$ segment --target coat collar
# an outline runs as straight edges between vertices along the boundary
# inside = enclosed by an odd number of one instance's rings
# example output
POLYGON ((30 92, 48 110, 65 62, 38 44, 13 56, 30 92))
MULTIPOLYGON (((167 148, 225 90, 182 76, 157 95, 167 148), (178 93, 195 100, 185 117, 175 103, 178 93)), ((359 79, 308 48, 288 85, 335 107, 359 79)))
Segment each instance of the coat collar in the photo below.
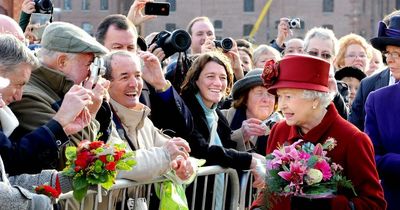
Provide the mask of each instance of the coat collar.
POLYGON ((41 67, 32 72, 32 76, 33 78, 37 78, 39 80, 52 90, 57 93, 62 99, 64 95, 65 95, 74 84, 75 83, 71 80, 67 79, 65 74, 59 71, 51 69, 47 67, 42 65, 41 67))
POLYGON ((142 104, 139 105, 143 108, 136 109, 138 110, 129 109, 122 105, 117 102, 111 98, 110 103, 121 121, 124 126, 130 130, 135 129, 139 129, 143 127, 145 118, 149 115, 150 111, 150 109, 142 104))
POLYGON ((291 126, 290 129, 288 139, 289 142, 293 142, 299 139, 307 140, 308 141, 314 144, 321 142, 322 143, 321 141, 325 141, 325 139, 322 139, 328 131, 329 128, 336 119, 339 116, 337 111, 335 108, 333 103, 331 103, 327 108, 327 112, 322 120, 320 124, 310 130, 307 134, 301 135, 300 134, 297 126, 291 126))

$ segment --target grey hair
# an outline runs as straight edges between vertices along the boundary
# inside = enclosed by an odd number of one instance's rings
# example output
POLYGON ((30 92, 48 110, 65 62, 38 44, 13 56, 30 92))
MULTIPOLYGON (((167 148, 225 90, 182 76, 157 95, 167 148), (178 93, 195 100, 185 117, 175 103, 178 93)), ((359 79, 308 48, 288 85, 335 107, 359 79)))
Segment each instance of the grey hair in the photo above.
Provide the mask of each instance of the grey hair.
POLYGON ((270 52, 275 56, 277 60, 276 61, 281 59, 281 55, 280 55, 279 51, 278 51, 274 48, 270 46, 263 44, 261 45, 259 45, 253 52, 253 64, 254 62, 255 64, 262 54, 264 54, 270 52))
POLYGON ((314 27, 307 32, 304 39, 304 48, 305 52, 307 50, 311 39, 316 37, 321 39, 324 40, 331 40, 333 44, 334 48, 333 49, 333 55, 336 55, 338 50, 338 41, 333 31, 327 28, 318 27, 314 27))
POLYGON ((111 81, 113 79, 112 76, 112 61, 114 57, 115 56, 119 56, 130 57, 139 65, 141 65, 141 59, 135 54, 131 52, 122 50, 118 50, 120 51, 113 51, 107 54, 103 57, 104 61, 105 69, 106 67, 106 72, 104 76, 104 78, 111 81))
POLYGON ((32 51, 31 51, 18 39, 12 35, 6 34, 2 34, 0 37, 0 68, 2 72, 11 72, 16 70, 21 64, 25 64, 30 65, 32 69, 38 68, 39 64, 38 60, 35 56, 32 51))
POLYGON ((312 90, 304 90, 303 94, 303 98, 306 99, 319 99, 320 103, 319 103, 321 107, 325 108, 330 104, 333 99, 333 94, 332 94, 329 92, 323 92, 312 90))
POLYGON ((58 55, 63 54, 67 55, 68 59, 73 59, 79 54, 77 53, 68 53, 56 51, 47 49, 42 47, 42 48, 39 49, 36 54, 40 62, 44 63, 44 59, 45 57, 50 58, 56 58, 58 55))

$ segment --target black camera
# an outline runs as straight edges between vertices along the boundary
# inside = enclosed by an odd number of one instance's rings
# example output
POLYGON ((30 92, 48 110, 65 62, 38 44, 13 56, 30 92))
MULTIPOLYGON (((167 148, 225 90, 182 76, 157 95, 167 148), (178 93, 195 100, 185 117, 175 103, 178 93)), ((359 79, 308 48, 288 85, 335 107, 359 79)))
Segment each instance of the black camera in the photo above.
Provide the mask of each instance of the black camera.
POLYGON ((172 32, 167 31, 163 31, 156 35, 152 41, 150 45, 154 43, 163 50, 165 55, 165 59, 177 52, 184 52, 190 47, 191 43, 191 36, 185 30, 181 29, 177 29, 172 32))
POLYGON ((294 19, 290 19, 289 18, 288 23, 290 29, 297 29, 301 28, 301 22, 300 18, 292 18, 294 19))
POLYGON ((232 38, 228 38, 230 37, 226 38, 225 38, 221 40, 214 40, 215 46, 218 48, 222 48, 224 52, 227 52, 231 50, 233 46, 233 42, 232 38))
POLYGON ((52 14, 53 10, 53 4, 51 0, 34 0, 35 4, 35 9, 36 9, 35 13, 50 14, 52 14))

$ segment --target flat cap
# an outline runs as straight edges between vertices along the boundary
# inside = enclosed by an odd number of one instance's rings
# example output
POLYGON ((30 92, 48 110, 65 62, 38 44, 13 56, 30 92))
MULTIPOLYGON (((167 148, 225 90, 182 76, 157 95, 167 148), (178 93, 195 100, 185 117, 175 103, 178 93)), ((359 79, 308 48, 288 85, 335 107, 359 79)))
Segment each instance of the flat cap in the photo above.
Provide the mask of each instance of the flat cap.
POLYGON ((109 51, 105 47, 98 42, 86 32, 82 29, 72 24, 64 22, 53 22, 46 27, 43 33, 41 44, 43 48, 60 52, 73 53, 94 53, 97 55, 105 54, 109 51))

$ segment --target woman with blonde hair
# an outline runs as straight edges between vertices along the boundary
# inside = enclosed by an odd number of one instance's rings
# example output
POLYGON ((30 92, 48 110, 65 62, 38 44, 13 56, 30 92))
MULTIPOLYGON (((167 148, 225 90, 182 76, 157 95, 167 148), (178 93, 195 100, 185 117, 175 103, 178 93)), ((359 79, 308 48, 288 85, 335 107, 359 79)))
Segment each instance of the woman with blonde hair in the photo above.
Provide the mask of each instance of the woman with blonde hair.
POLYGON ((371 49, 367 41, 362 37, 358 35, 352 33, 339 38, 339 50, 337 54, 336 58, 334 62, 335 69, 340 69, 344 67, 349 66, 355 67, 365 72, 369 69, 369 64, 371 57, 372 59, 372 54, 371 49))

